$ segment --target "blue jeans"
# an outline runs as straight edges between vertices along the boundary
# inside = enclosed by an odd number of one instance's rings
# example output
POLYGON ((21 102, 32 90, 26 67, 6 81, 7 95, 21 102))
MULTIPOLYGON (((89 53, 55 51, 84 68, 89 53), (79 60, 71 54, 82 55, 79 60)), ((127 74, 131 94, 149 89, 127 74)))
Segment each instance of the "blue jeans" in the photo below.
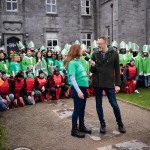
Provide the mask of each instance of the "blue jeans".
POLYGON ((78 117, 79 119, 79 124, 85 123, 84 122, 84 115, 86 103, 87 97, 87 87, 81 87, 81 86, 79 87, 82 92, 84 95, 84 99, 81 99, 79 98, 77 93, 73 86, 71 87, 72 89, 72 95, 74 104, 74 108, 72 116, 72 125, 76 125, 77 123, 78 117))
POLYGON ((5 110, 7 109, 6 105, 8 105, 13 101, 14 97, 14 95, 13 94, 9 94, 8 96, 11 102, 6 101, 5 103, 3 102, 2 101, 2 97, 0 95, 0 111, 5 110))
POLYGON ((116 99, 115 92, 114 88, 95 88, 96 105, 97 112, 99 119, 100 123, 103 124, 105 123, 103 111, 102 102, 102 91, 105 90, 107 96, 110 104, 111 104, 112 107, 115 115, 116 121, 118 125, 122 125, 122 120, 120 110, 116 99))
POLYGON ((144 76, 144 79, 145 87, 150 87, 150 75, 146 76, 144 76))
POLYGON ((6 105, 2 102, 2 97, 0 95, 0 111, 5 110, 7 109, 6 105))

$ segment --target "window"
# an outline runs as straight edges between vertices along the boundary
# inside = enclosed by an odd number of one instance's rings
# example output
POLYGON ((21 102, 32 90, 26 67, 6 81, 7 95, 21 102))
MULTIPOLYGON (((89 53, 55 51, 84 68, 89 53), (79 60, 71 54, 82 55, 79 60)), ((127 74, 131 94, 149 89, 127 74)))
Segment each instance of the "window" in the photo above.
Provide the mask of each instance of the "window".
POLYGON ((85 44, 87 47, 91 47, 91 33, 81 33, 81 43, 85 44))
POLYGON ((49 13, 57 13, 56 2, 56 0, 46 0, 46 12, 49 13))
POLYGON ((53 49, 54 47, 54 46, 58 45, 58 33, 54 32, 47 32, 46 35, 46 44, 47 48, 53 49))
POLYGON ((81 0, 81 15, 90 15, 90 0, 81 0))
POLYGON ((17 11, 18 9, 18 7, 17 0, 6 0, 6 11, 17 11))
POLYGON ((109 45, 111 41, 110 32, 110 26, 107 26, 106 29, 106 35, 108 39, 108 40, 109 45))

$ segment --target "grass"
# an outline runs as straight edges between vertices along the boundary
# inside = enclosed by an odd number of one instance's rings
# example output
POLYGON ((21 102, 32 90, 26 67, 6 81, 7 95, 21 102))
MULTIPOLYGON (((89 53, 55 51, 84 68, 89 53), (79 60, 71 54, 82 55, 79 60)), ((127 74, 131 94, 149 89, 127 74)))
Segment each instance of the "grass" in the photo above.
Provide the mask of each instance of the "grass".
POLYGON ((5 135, 5 128, 4 127, 0 125, 0 150, 6 150, 5 143, 6 138, 5 135))
POLYGON ((146 88, 140 88, 137 90, 141 93, 140 94, 132 93, 133 94, 128 94, 121 92, 116 95, 118 99, 121 99, 128 102, 132 102, 131 103, 139 105, 145 108, 149 108, 150 110, 150 89, 146 88))

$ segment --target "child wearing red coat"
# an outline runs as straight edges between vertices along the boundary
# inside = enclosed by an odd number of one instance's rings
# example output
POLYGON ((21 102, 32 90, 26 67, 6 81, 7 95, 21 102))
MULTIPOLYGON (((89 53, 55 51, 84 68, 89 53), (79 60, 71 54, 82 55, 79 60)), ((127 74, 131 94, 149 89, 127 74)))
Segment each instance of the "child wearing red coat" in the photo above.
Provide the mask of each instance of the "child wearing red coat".
POLYGON ((35 79, 34 86, 35 91, 34 92, 35 101, 40 101, 44 102, 44 100, 46 96, 46 84, 47 80, 44 75, 44 73, 41 69, 39 72, 39 77, 38 75, 35 79))
POLYGON ((132 60, 131 58, 130 63, 128 63, 124 69, 123 74, 123 82, 125 87, 124 88, 125 92, 128 94, 130 94, 134 92, 138 94, 139 93, 137 89, 140 85, 139 75, 136 65, 135 67, 135 62, 133 58, 132 60))
POLYGON ((14 82, 13 81, 11 88, 12 86, 12 90, 15 98, 14 102, 15 101, 17 107, 22 106, 20 107, 24 107, 27 103, 27 105, 31 105, 34 104, 34 103, 31 97, 28 93, 26 89, 26 80, 24 78, 24 73, 21 71, 17 73, 15 77, 14 82))
MULTIPOLYGON (((68 92, 67 91, 69 88, 70 87, 66 85, 64 81, 63 77, 60 73, 58 68, 55 68, 55 69, 53 73, 48 79, 47 85, 48 91, 50 95, 50 99, 51 99, 55 100, 54 99, 58 100, 60 98, 60 94, 62 90, 62 93, 68 92)), ((67 95, 66 93, 65 95, 67 95)))
POLYGON ((32 72, 31 71, 27 71, 26 74, 27 75, 26 82, 26 88, 27 92, 31 97, 32 103, 35 104, 34 97, 34 84, 35 80, 32 72))
POLYGON ((0 79, 1 81, 0 88, 0 92, 1 100, 4 104, 3 107, 4 105, 6 110, 7 109, 12 106, 13 107, 14 107, 13 104, 14 100, 14 96, 11 92, 11 87, 10 89, 11 85, 11 79, 9 79, 6 73, 7 72, 2 71, 1 73, 2 75, 0 79))

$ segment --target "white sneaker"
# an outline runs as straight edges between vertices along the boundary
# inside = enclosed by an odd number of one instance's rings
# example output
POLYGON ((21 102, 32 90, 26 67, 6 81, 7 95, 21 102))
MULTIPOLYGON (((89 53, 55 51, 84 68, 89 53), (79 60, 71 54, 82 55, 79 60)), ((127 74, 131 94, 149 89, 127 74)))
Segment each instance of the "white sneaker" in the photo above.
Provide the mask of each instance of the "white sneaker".
POLYGON ((139 91, 137 89, 133 92, 139 94, 139 91))

